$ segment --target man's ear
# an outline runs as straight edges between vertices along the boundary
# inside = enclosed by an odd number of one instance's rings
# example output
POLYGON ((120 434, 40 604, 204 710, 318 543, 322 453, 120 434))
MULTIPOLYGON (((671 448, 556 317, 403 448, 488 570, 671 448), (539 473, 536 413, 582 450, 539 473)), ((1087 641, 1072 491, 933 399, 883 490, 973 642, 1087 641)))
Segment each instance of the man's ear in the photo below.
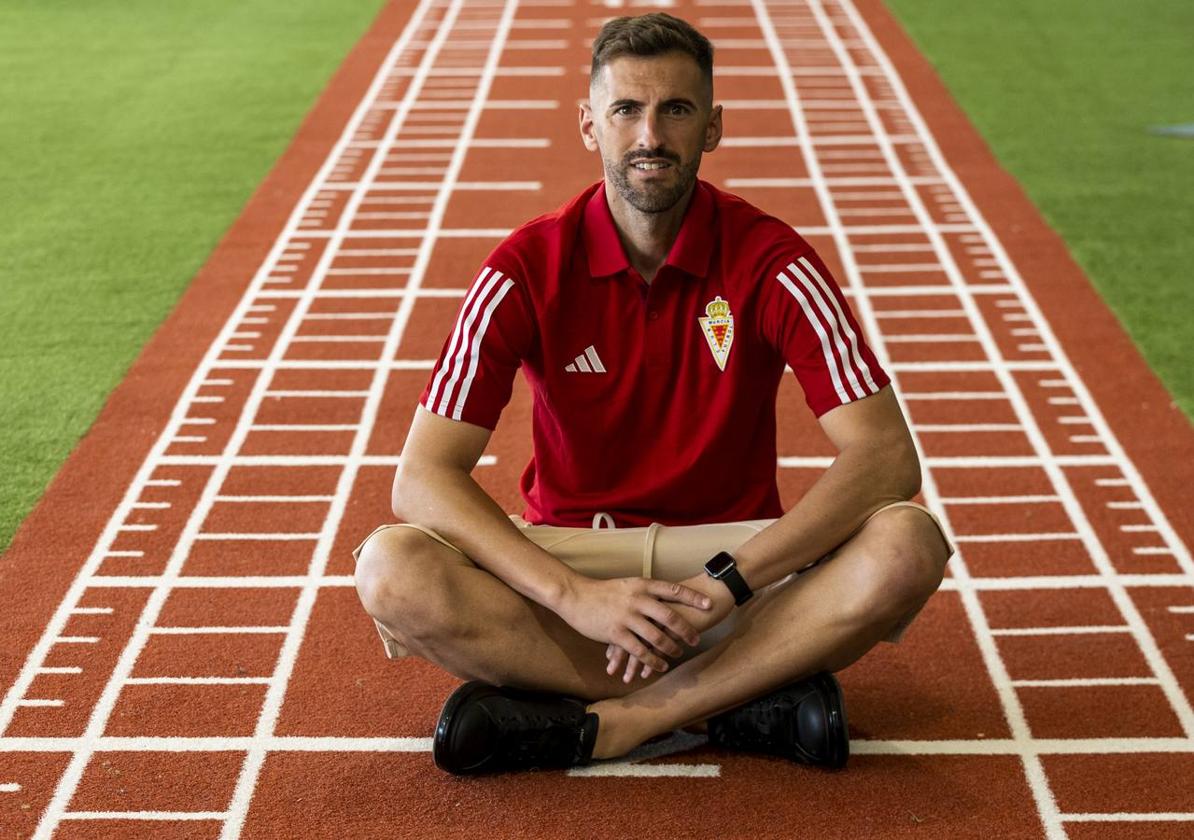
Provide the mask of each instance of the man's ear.
POLYGON ((598 151, 598 146, 594 130, 594 123, 591 103, 587 101, 582 101, 579 106, 579 124, 582 140, 586 148, 590 151, 598 151))
POLYGON ((706 129, 704 152, 712 152, 717 148, 721 140, 723 128, 722 117, 723 108, 720 104, 713 107, 706 129))

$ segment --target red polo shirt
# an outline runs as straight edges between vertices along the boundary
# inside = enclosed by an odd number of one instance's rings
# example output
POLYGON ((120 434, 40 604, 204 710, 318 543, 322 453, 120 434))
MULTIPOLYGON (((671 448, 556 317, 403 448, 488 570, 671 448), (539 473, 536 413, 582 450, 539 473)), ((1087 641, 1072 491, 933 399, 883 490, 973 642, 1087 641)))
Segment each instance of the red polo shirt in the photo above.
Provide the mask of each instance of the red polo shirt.
POLYGON ((520 479, 528 523, 589 527, 596 512, 608 512, 619 527, 690 524, 782 516, 777 484, 775 395, 786 364, 792 368, 815 415, 878 391, 888 382, 830 273, 808 244, 785 223, 700 180, 665 265, 648 286, 625 256, 600 182, 555 212, 533 220, 515 231, 493 251, 471 287, 420 401, 426 408, 444 416, 493 429, 510 397, 514 375, 520 365, 533 391, 533 457, 520 479))

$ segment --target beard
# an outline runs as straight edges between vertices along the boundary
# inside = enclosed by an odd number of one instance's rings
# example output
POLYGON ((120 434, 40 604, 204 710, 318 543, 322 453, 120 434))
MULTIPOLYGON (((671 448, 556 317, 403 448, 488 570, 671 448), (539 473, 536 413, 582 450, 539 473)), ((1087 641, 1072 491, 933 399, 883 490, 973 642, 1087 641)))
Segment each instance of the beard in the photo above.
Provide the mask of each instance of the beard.
POLYGON ((655 214, 670 210, 682 199, 695 182, 700 162, 700 154, 690 164, 683 164, 677 155, 661 148, 653 151, 639 150, 628 153, 619 161, 603 160, 606 176, 623 200, 641 212, 655 214), (631 172, 635 161, 652 158, 668 160, 677 175, 668 182, 663 181, 634 184, 631 180, 631 172))

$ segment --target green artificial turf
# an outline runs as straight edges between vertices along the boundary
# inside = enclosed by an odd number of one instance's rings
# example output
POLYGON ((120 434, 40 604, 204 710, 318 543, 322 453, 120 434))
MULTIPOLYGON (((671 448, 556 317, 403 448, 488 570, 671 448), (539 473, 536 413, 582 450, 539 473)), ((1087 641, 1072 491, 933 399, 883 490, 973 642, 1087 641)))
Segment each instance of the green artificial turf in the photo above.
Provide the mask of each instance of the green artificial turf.
POLYGON ((1188 417, 1194 417, 1194 367, 1190 363, 1194 306, 1194 140, 1151 135, 1148 127, 1194 124, 1194 4, 1187 0, 919 0, 886 0, 1009 172, 1015 176, 1065 242, 1188 417))
POLYGON ((381 7, 383 0, 112 0, 81 3, 62 0, 6 0, 0 7, 0 552, 99 410, 106 398, 285 147, 322 88, 381 7))

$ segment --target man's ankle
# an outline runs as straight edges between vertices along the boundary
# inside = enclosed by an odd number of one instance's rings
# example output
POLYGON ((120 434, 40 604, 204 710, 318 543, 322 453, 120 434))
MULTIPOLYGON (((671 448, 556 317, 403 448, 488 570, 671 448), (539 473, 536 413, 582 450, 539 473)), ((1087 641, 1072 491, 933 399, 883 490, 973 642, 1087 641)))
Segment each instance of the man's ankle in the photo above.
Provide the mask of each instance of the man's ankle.
POLYGON ((615 700, 604 700, 588 705, 587 711, 596 714, 599 719, 598 731, 592 759, 601 759, 615 758, 624 755, 640 744, 645 739, 631 728, 628 716, 617 704, 615 700))

